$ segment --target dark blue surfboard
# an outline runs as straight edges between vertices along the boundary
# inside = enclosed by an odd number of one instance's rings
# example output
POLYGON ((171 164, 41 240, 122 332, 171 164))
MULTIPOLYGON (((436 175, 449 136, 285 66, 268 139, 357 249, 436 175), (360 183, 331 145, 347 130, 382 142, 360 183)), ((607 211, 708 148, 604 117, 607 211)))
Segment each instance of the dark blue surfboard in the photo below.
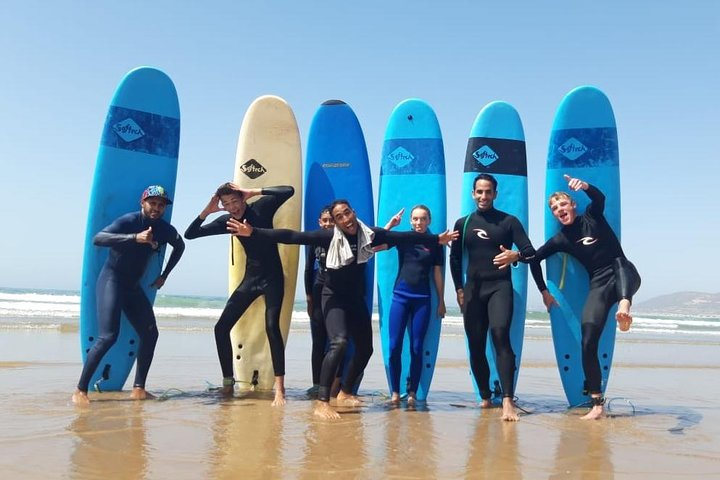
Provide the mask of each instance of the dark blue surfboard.
MULTIPOLYGON (((562 100, 555 115, 549 145, 546 176, 546 197, 557 191, 569 192, 564 174, 584 180, 598 187, 606 196, 604 215, 616 234, 620 239, 620 195, 619 156, 616 124, 611 104, 603 92, 592 86, 582 86, 571 91, 562 100)), ((565 393, 570 406, 582 405, 590 399, 584 392, 584 375, 582 367, 580 322, 582 311, 589 289, 588 275, 583 266, 568 254, 556 254, 546 260, 547 282, 548 288, 560 305, 550 310, 551 323, 555 352, 559 371, 565 393)), ((602 391, 606 388, 612 364, 616 332, 615 307, 610 312, 599 343, 599 354, 602 376, 602 391)), ((545 236, 548 240, 559 231, 560 225, 546 206, 545 211, 545 236)), ((590 200, 584 192, 570 192, 577 203, 578 213, 583 213, 590 200)))
MULTIPOLYGON (((466 153, 461 196, 461 215, 468 215, 477 209, 471 195, 474 178, 481 173, 492 174, 498 182, 498 196, 494 203, 495 208, 517 217, 527 232, 529 227, 528 202, 527 164, 524 131, 519 115, 513 106, 505 102, 495 101, 485 106, 477 116, 471 130, 466 153)), ((513 301, 513 314, 510 332, 510 340, 516 358, 515 367, 514 385, 516 385, 521 361, 526 313, 528 267, 522 263, 512 267, 513 301)), ((488 333, 486 353, 490 369, 490 388, 493 393, 492 402, 501 402, 502 394, 495 359, 495 352, 490 335, 488 333)), ((480 396, 478 387, 471 372, 472 382, 479 400, 480 396)), ((463 272, 466 271, 464 258, 463 272)))
MULTIPOLYGON (((361 221, 369 226, 375 226, 373 194, 371 176, 367 149, 362 129, 353 109, 342 100, 328 100, 318 108, 312 120, 309 132, 305 166, 304 206, 304 229, 310 231, 318 228, 317 221, 320 210, 336 199, 348 200, 361 221)), ((367 264, 365 283, 366 300, 368 311, 372 313, 373 299, 374 259, 367 264)), ((345 357, 348 360, 352 352, 352 345, 345 357)))
MULTIPOLYGON (((108 248, 93 246, 93 236, 123 214, 140 209, 140 196, 147 185, 158 184, 164 186, 170 198, 174 199, 180 136, 180 116, 178 100, 174 85, 166 74, 154 68, 140 67, 129 72, 122 80, 113 97, 106 117, 99 148, 89 202, 83 262, 80 309, 80 341, 83 361, 97 337, 96 281, 108 255, 108 248)), ((123 313, 118 341, 105 356, 92 378, 90 385, 101 391, 121 390, 135 361, 138 344, 137 335, 123 313)), ((156 290, 148 287, 160 273, 165 251, 164 246, 158 258, 151 261, 141 283, 150 301, 154 301, 156 290)), ((172 215, 172 205, 168 205, 163 218, 169 222, 172 215)))

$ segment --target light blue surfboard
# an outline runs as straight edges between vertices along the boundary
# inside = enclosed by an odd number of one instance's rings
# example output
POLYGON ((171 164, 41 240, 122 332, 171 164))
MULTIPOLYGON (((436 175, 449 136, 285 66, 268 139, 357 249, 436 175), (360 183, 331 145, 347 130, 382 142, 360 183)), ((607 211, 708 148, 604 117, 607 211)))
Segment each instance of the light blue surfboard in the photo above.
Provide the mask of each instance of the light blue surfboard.
MULTIPOLYGON (((438 121, 430 105, 419 99, 409 99, 398 104, 392 112, 387 124, 381 158, 378 207, 378 222, 383 225, 402 208, 406 209, 401 224, 394 228, 399 231, 409 230, 411 210, 414 205, 425 204, 431 210, 431 222, 429 229, 431 233, 442 233, 446 228, 446 185, 443 141, 438 121)), ((394 286, 398 271, 398 254, 394 248, 377 254, 378 278, 378 299, 383 357, 391 394, 389 360, 390 354, 388 321, 394 286)), ((431 316, 423 347, 423 367, 417 394, 417 400, 423 401, 427 399, 436 361, 441 329, 441 320, 437 315, 438 298, 431 271, 430 279, 431 303, 431 316)), ((403 346, 400 393, 405 394, 409 377, 410 357, 410 337, 406 330, 403 346)))
MULTIPOLYGON (((495 101, 485 106, 477 116, 471 130, 466 153, 462 186, 461 213, 464 217, 478 209, 471 195, 475 177, 482 172, 493 175, 498 183, 498 196, 494 203, 495 208, 517 217, 527 232, 529 227, 528 212, 528 192, 526 151, 523 127, 519 115, 513 106, 505 102, 495 101)), ((521 359, 526 313, 528 266, 520 263, 512 267, 513 301, 513 314, 510 332, 510 340, 515 356, 515 371, 514 384, 516 386, 521 359)), ((490 388, 493 393, 492 402, 501 402, 502 394, 495 360, 496 356, 490 335, 488 334, 486 354, 490 368, 490 388)), ((479 400, 479 390, 471 371, 472 382, 479 400)), ((466 259, 464 258, 463 272, 466 272, 466 259)))
MULTIPOLYGON (((618 146, 616 125, 612 107, 603 92, 592 86, 582 86, 571 91, 564 97, 556 113, 549 143, 546 178, 546 197, 557 191, 569 192, 564 174, 584 180, 598 187, 606 195, 605 218, 620 239, 620 191, 618 146)), ((589 289, 588 274, 579 262, 569 255, 557 254, 547 259, 546 264, 548 288, 560 305, 550 310, 552 332, 557 362, 564 390, 570 406, 579 406, 590 399, 584 392, 584 375, 582 367, 580 322, 582 311, 589 289)), ((615 308, 612 308, 598 346, 602 375, 602 390, 605 391, 611 368, 616 333, 615 308)), ((558 232, 561 226, 545 206, 545 238, 549 239, 558 232)), ((589 201, 585 192, 571 192, 577 204, 578 213, 583 213, 589 201)))
MULTIPOLYGON (((341 100, 328 100, 319 107, 312 120, 309 132, 305 167, 304 229, 308 231, 319 228, 317 222, 320 210, 336 199, 348 200, 360 220, 368 226, 375 226, 372 183, 367 149, 362 129, 358 120, 351 107, 341 100)), ((372 313, 373 298, 374 260, 370 260, 366 269, 365 288, 368 311, 372 313)), ((352 354, 352 345, 346 356, 346 366, 352 354)))
MULTIPOLYGON (((96 281, 110 249, 93 245, 93 236, 120 216, 140 209, 140 196, 147 185, 158 184, 163 186, 174 201, 180 134, 180 116, 178 100, 174 85, 166 74, 154 68, 141 67, 131 71, 123 78, 112 99, 103 128, 90 196, 83 262, 80 310, 80 341, 83 361, 97 337, 96 281)), ((90 386, 102 391, 121 390, 135 361, 139 338, 123 313, 118 341, 105 356, 91 380, 90 386)), ((141 283, 150 301, 154 301, 156 290, 148 287, 160 273, 165 251, 164 246, 159 255, 151 260, 141 283)), ((169 222, 173 212, 170 204, 162 217, 169 222)))

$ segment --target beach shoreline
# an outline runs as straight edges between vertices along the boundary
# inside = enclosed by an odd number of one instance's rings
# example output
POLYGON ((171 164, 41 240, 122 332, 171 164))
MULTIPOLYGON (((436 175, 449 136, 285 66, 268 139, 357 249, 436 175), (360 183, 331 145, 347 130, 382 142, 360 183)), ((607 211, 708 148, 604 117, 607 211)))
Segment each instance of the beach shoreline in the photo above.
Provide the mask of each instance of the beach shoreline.
POLYGON ((719 388, 707 379, 716 378, 720 367, 716 344, 636 342, 619 339, 607 394, 612 418, 589 423, 579 420, 580 410, 567 410, 549 337, 526 337, 517 390, 519 406, 528 411, 517 425, 501 422, 498 409, 478 410, 470 381, 463 336, 443 336, 428 404, 409 412, 407 407, 389 408, 386 402, 387 388, 378 337, 360 392, 368 404, 360 409, 346 409, 340 422, 321 421, 312 416, 313 401, 304 392, 310 385, 310 334, 303 328, 292 330, 287 345, 288 406, 270 408, 271 395, 237 393, 232 400, 224 400, 207 391, 221 380, 211 332, 162 329, 147 388, 163 400, 128 402, 128 391, 91 395, 92 407, 79 410, 69 400, 81 367, 78 334, 56 330, 6 330, 0 333, 0 400, 3 404, 0 465, 10 478, 96 478, 111 471, 120 478, 324 478, 339 474, 352 478, 479 478, 499 474, 506 478, 706 478, 720 473, 720 416, 714 407, 719 388))

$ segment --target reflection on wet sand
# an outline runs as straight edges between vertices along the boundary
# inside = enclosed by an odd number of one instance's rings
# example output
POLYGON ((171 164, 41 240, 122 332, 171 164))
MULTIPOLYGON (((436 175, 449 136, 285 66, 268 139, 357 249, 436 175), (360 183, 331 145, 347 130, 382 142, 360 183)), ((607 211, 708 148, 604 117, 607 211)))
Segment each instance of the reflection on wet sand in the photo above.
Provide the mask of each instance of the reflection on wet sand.
POLYGON ((384 477, 389 478, 438 478, 438 465, 437 438, 434 426, 434 420, 428 411, 407 409, 402 406, 397 408, 390 409, 383 415, 382 422, 385 434, 384 449, 384 477))
POLYGON ((567 414, 560 419, 557 425, 558 429, 561 433, 555 451, 555 463, 551 479, 561 479, 605 480, 614 478, 614 467, 607 437, 610 425, 611 419, 606 419, 595 421, 582 421, 579 414, 567 414))
POLYGON ((244 393, 241 398, 236 397, 220 400, 214 407, 214 411, 211 417, 213 442, 209 454, 211 458, 210 477, 216 479, 228 479, 283 478, 283 454, 285 438, 283 432, 285 409, 271 407, 272 393, 244 393))
POLYGON ((518 443, 518 428, 522 425, 512 422, 508 422, 500 420, 499 409, 495 408, 480 411, 475 421, 475 427, 473 435, 469 439, 468 446, 469 452, 464 475, 465 479, 476 479, 490 473, 504 479, 518 479, 523 478, 521 466, 522 455, 519 454, 518 443))
POLYGON ((144 403, 131 401, 111 401, 95 401, 90 409, 78 409, 78 414, 68 428, 75 436, 75 442, 70 457, 71 478, 145 478, 148 471, 148 451, 145 427, 144 403))
POLYGON ((306 413, 307 417, 299 420, 305 423, 303 430, 304 444, 302 457, 297 465, 297 478, 308 480, 338 476, 342 478, 367 478, 368 459, 366 432, 364 421, 368 420, 360 410, 340 409, 342 419, 335 421, 325 421, 315 418, 312 414, 313 403, 309 403, 306 413))

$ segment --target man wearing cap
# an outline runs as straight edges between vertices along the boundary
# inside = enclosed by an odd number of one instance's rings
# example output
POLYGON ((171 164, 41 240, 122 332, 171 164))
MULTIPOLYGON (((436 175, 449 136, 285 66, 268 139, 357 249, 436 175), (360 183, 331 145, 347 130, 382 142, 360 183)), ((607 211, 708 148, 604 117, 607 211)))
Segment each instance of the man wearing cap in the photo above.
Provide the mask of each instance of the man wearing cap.
POLYGON ((171 256, 159 277, 150 286, 158 289, 163 286, 169 274, 181 258, 185 247, 184 241, 173 226, 161 218, 168 204, 173 203, 161 185, 151 185, 141 194, 141 210, 123 215, 94 236, 93 245, 111 248, 108 257, 98 277, 96 289, 97 299, 98 338, 88 353, 77 388, 72 397, 73 402, 80 405, 90 404, 87 393, 90 380, 104 356, 116 341, 119 333, 121 312, 124 312, 139 337, 136 372, 131 398, 139 400, 153 397, 145 389, 145 382, 152 360, 158 336, 156 321, 152 307, 139 282, 154 254, 158 254, 158 262, 161 247, 169 243, 173 248, 171 256))

